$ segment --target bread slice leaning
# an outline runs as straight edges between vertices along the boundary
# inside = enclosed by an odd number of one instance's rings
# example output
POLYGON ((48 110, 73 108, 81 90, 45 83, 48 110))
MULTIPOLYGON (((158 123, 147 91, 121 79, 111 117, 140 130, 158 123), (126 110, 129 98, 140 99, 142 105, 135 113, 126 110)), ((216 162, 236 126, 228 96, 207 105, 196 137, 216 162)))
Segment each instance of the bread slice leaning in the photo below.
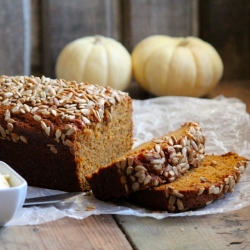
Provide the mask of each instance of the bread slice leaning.
POLYGON ((234 192, 235 184, 239 182, 240 178, 246 167, 249 160, 236 154, 236 153, 229 152, 229 153, 220 156, 212 155, 205 155, 201 165, 197 168, 192 169, 181 177, 170 183, 162 185, 145 190, 132 193, 129 198, 132 201, 145 207, 172 212, 181 212, 187 210, 195 209, 203 207, 211 203, 224 195, 226 192, 234 192))
POLYGON ((92 174, 86 175, 86 178, 90 186, 95 197, 99 199, 104 200, 114 197, 128 196, 130 193, 148 188, 157 186, 164 183, 172 182, 180 177, 190 169, 199 165, 204 156, 204 151, 205 137, 202 132, 201 126, 197 123, 193 122, 187 122, 175 131, 153 140, 145 143, 137 147, 108 165, 100 168, 92 174))

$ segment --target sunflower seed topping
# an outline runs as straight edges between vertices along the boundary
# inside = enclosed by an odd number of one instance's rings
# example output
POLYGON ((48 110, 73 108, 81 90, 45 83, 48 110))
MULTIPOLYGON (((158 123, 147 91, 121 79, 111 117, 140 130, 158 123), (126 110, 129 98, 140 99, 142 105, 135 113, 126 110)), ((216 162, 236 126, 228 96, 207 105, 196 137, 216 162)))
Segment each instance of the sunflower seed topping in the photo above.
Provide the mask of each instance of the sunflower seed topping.
MULTIPOLYGON (((41 78, 33 76, 13 76, 13 77, 2 75, 0 78, 0 105, 3 105, 7 107, 4 116, 5 120, 9 123, 14 123, 16 118, 11 118, 14 113, 18 120, 20 118, 27 113, 31 114, 34 120, 35 121, 39 122, 50 117, 59 117, 67 123, 72 123, 76 119, 82 122, 82 126, 89 125, 92 123, 98 123, 105 119, 109 122, 112 118, 112 115, 109 113, 112 108, 113 105, 120 102, 128 96, 128 94, 124 92, 107 87, 109 86, 104 87, 81 82, 82 83, 77 83, 74 81, 67 81, 60 79, 52 79, 42 76, 41 78), (108 117, 104 115, 106 110, 110 115, 108 117)), ((50 132, 47 126, 41 125, 46 134, 55 134, 50 132)), ((68 131, 67 136, 71 136, 77 129, 68 131)), ((55 120, 55 131, 57 128, 57 121, 55 120)), ((60 137, 57 135, 56 140, 60 137)))
POLYGON ((208 194, 213 194, 215 190, 215 186, 213 185, 209 187, 208 194))
POLYGON ((21 135, 20 138, 21 141, 27 144, 28 142, 27 143, 27 138, 26 137, 21 135))
POLYGON ((177 198, 176 204, 179 211, 180 211, 184 210, 184 206, 181 200, 182 199, 179 199, 177 198))

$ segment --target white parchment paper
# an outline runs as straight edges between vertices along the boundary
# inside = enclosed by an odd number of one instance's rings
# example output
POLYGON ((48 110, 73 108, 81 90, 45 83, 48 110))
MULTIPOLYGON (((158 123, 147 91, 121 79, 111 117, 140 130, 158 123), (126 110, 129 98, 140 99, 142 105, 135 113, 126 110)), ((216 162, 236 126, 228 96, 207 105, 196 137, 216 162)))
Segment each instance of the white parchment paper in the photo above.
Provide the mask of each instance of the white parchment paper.
MULTIPOLYGON (((250 117, 246 110, 245 104, 238 99, 220 96, 214 99, 206 99, 183 97, 160 97, 141 101, 137 100, 133 100, 134 112, 133 116, 134 124, 134 137, 136 141, 134 146, 177 129, 185 122, 190 121, 195 121, 201 124, 203 131, 206 136, 206 153, 210 153, 221 154, 230 151, 234 151, 241 155, 250 159, 250 117)), ((78 219, 83 219, 91 215, 108 214, 131 215, 143 217, 147 216, 159 219, 170 217, 200 215, 219 213, 231 211, 250 205, 250 166, 244 173, 240 182, 236 187, 234 192, 226 194, 224 198, 218 200, 206 207, 198 210, 174 214, 161 211, 151 211, 129 203, 125 200, 120 200, 115 203, 110 203, 99 201, 91 195, 81 195, 76 197, 69 203, 61 207, 49 205, 43 206, 23 207, 7 225, 14 225, 37 224, 52 221, 66 216, 78 219)), ((44 196, 52 194, 63 193, 59 191, 29 187, 27 197, 31 197, 44 196)))

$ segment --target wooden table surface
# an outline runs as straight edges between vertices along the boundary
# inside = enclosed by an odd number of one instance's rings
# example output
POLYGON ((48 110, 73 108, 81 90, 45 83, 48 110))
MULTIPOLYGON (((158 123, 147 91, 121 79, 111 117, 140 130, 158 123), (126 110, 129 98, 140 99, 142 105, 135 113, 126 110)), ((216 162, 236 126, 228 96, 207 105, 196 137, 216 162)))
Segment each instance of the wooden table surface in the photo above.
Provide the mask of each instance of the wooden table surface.
MULTIPOLYGON (((182 217, 169 218, 158 220, 147 217, 142 218, 133 216, 117 216, 107 215, 91 216, 82 220, 67 218, 60 219, 52 222, 37 225, 17 226, 12 226, 0 228, 0 250, 47 249, 92 249, 90 250, 101 249, 115 250, 122 249, 136 249, 140 250, 175 249, 203 249, 250 249, 250 207, 247 207, 231 212, 213 215, 182 217)), ((223 95, 226 97, 237 97, 247 104, 247 112, 250 113, 250 81, 235 82, 227 83, 223 82, 216 87, 208 97, 212 98, 219 95, 223 95)))

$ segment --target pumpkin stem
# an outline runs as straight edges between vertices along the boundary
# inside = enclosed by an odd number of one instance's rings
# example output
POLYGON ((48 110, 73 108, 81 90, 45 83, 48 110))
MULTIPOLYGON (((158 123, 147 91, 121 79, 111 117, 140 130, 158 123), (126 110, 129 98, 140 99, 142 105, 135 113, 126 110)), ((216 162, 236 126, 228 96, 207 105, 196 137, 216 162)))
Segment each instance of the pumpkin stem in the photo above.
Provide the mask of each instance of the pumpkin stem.
POLYGON ((187 38, 185 38, 177 45, 179 46, 183 46, 183 47, 187 45, 189 42, 187 38))
POLYGON ((94 44, 101 43, 102 37, 101 35, 95 35, 95 39, 94 44))

